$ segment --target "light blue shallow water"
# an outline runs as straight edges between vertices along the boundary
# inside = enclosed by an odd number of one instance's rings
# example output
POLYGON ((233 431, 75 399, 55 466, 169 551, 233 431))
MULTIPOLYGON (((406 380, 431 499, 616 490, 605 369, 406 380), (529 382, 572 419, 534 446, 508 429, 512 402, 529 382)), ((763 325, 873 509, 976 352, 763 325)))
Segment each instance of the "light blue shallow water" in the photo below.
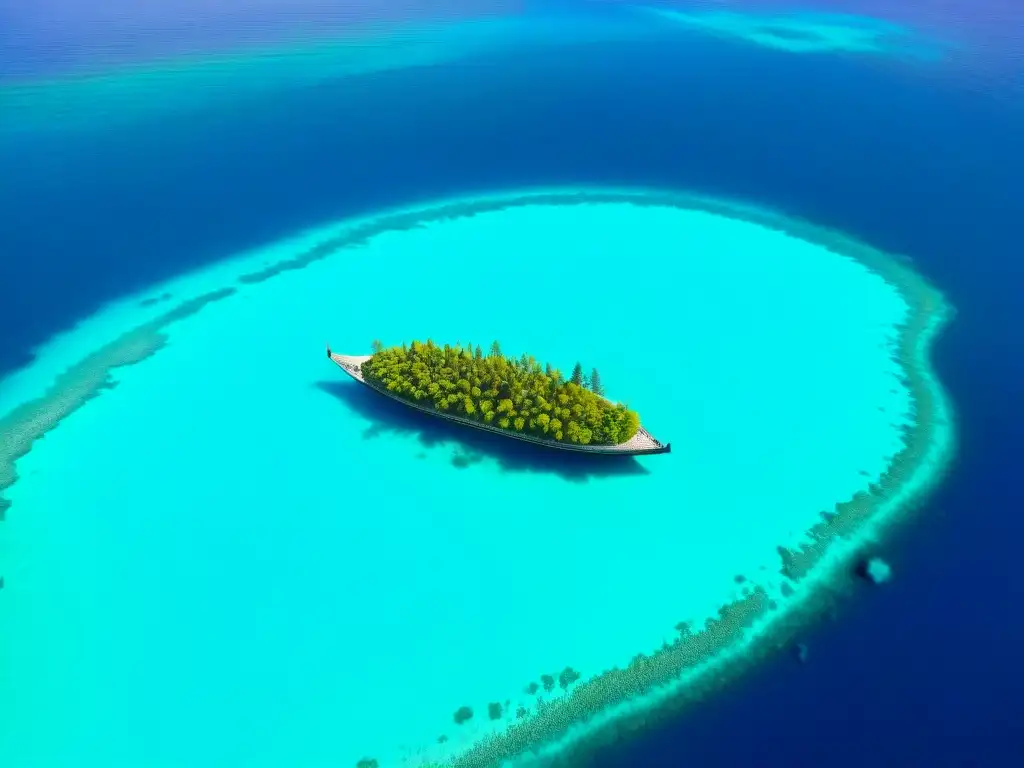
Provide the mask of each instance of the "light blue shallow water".
MULTIPOLYGON (((379 236, 367 244, 243 290, 171 328, 171 345, 143 363, 115 372, 119 386, 72 415, 23 459, 0 545, 8 583, 0 613, 5 662, 0 714, 0 762, 13 765, 96 766, 350 765, 367 755, 390 767, 455 753, 509 720, 486 722, 487 702, 533 705, 524 685, 572 665, 585 679, 673 639, 678 621, 700 623, 739 595, 738 574, 778 595, 778 545, 793 545, 820 515, 879 476, 899 448, 910 405, 890 344, 907 308, 895 289, 851 259, 760 226, 697 211, 618 204, 520 206, 379 236), (349 382, 324 356, 325 340, 342 353, 364 354, 375 337, 389 344, 425 337, 482 344, 498 338, 507 354, 530 353, 567 371, 576 360, 599 368, 610 397, 627 400, 674 453, 640 460, 560 464, 559 457, 480 440, 415 417, 349 382), (457 729, 451 715, 462 704, 478 715, 457 729)), ((96 345, 131 325, 125 307, 90 326, 96 345)), ((176 285, 176 299, 225 284, 223 268, 176 285)), ((292 255, 288 244, 257 257, 258 264, 292 255)), ((16 391, 47 381, 28 372, 16 391)))

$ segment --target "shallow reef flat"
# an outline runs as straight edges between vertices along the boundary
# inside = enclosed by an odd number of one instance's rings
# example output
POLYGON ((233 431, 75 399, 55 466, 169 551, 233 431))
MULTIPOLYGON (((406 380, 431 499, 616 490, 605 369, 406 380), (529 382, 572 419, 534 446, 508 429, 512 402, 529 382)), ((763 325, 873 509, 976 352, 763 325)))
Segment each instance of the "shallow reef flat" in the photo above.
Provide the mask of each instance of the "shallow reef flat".
POLYGON ((335 222, 118 302, 43 351, 33 367, 0 384, 0 478, 6 518, 0 529, 0 650, 8 669, 0 702, 0 762, 7 764, 111 764, 128 753, 146 762, 206 766, 253 763, 467 768, 577 758, 705 695, 770 652, 816 615, 867 548, 920 507, 951 462, 956 441, 952 408, 930 364, 930 350, 953 310, 907 259, 756 205, 660 189, 562 188, 495 192, 335 222), (598 368, 609 398, 623 399, 673 440, 672 454, 642 458, 562 454, 430 419, 351 381, 324 357, 323 342, 357 353, 374 339, 394 345, 414 335, 531 353, 569 369, 578 360, 598 368))

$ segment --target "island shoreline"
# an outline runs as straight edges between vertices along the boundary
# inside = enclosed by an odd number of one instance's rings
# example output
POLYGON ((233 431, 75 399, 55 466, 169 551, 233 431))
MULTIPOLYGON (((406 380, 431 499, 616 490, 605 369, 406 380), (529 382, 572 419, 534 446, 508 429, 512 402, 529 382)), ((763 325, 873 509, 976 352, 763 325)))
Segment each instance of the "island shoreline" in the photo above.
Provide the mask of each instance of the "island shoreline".
POLYGON ((635 456, 665 454, 671 452, 671 443, 660 443, 640 425, 640 431, 661 447, 651 448, 628 448, 629 442, 618 445, 581 445, 569 443, 562 443, 508 430, 477 422, 452 414, 445 414, 398 397, 365 378, 361 373, 353 370, 347 360, 368 359, 370 356, 348 356, 331 353, 328 348, 329 359, 354 380, 381 395, 430 416, 440 418, 452 423, 551 449, 584 454, 601 455, 635 456))

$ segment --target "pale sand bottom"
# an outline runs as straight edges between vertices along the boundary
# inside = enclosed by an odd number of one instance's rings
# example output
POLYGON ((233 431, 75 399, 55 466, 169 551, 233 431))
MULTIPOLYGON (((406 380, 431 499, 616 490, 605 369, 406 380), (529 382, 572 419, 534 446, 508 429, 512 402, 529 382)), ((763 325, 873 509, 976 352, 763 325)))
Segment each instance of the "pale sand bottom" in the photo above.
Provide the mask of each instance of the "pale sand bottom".
POLYGON ((525 685, 570 666, 588 677, 674 639, 678 621, 698 625, 753 584, 780 600, 778 545, 795 546, 820 513, 877 478, 901 445, 910 401, 892 356, 893 326, 907 311, 899 296, 855 263, 762 227, 691 211, 606 204, 518 208, 379 236, 365 246, 252 285, 172 327, 172 344, 147 361, 117 374, 120 385, 69 418, 18 465, 24 479, 9 490, 14 506, 2 540, 8 580, 0 621, 19 628, 4 639, 16 666, 8 680, 18 712, 1 712, 0 754, 31 755, 111 757, 104 734, 127 729, 135 736, 115 749, 144 761, 310 765, 375 756, 383 766, 457 753, 508 719, 486 720, 488 702, 534 707, 525 685), (447 447, 420 446, 406 421, 352 396, 323 357, 322 340, 427 337, 485 343, 497 336, 509 351, 529 351, 568 368, 577 357, 599 366, 612 395, 623 395, 677 452, 616 468, 590 468, 577 483, 519 456, 486 455, 458 470, 447 447), (585 333, 558 334, 580 315, 510 281, 501 263, 567 265, 547 280, 574 281, 582 295, 603 296, 625 256, 641 292, 619 291, 605 299, 623 310, 590 318, 585 333), (466 277, 464 302, 422 305, 439 258, 466 277), (678 350, 677 365, 658 378, 613 349, 678 350), (335 300, 355 286, 375 286, 383 263, 409 277, 385 291, 360 290, 358 305, 335 300), (457 729, 451 716, 461 704, 474 707, 474 720, 457 729), (493 255, 493 272, 472 259, 482 251, 493 255))

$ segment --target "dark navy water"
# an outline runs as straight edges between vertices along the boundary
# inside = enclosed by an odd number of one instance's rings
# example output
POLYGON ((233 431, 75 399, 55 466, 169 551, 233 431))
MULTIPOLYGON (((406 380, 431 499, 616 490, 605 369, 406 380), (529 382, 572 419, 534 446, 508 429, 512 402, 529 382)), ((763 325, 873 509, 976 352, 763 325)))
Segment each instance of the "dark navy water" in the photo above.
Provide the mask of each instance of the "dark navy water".
POLYGON ((882 588, 864 588, 804 637, 810 657, 801 665, 786 651, 675 722, 603 758, 603 766, 869 765, 998 766, 1024 763, 1024 671, 1019 656, 1024 638, 1020 469, 1024 387, 1024 266, 1021 262, 1024 160, 1024 105, 975 83, 970 86, 836 57, 790 57, 723 44, 691 41, 687 47, 619 44, 511 58, 494 57, 313 87, 285 95, 93 136, 38 136, 0 150, 0 373, 28 363, 32 348, 117 296, 328 219, 452 193, 513 186, 584 183, 670 186, 753 200, 848 232, 884 249, 906 253, 949 297, 960 313, 937 348, 938 368, 959 410, 962 450, 953 472, 932 502, 883 549, 896 578, 882 588))

